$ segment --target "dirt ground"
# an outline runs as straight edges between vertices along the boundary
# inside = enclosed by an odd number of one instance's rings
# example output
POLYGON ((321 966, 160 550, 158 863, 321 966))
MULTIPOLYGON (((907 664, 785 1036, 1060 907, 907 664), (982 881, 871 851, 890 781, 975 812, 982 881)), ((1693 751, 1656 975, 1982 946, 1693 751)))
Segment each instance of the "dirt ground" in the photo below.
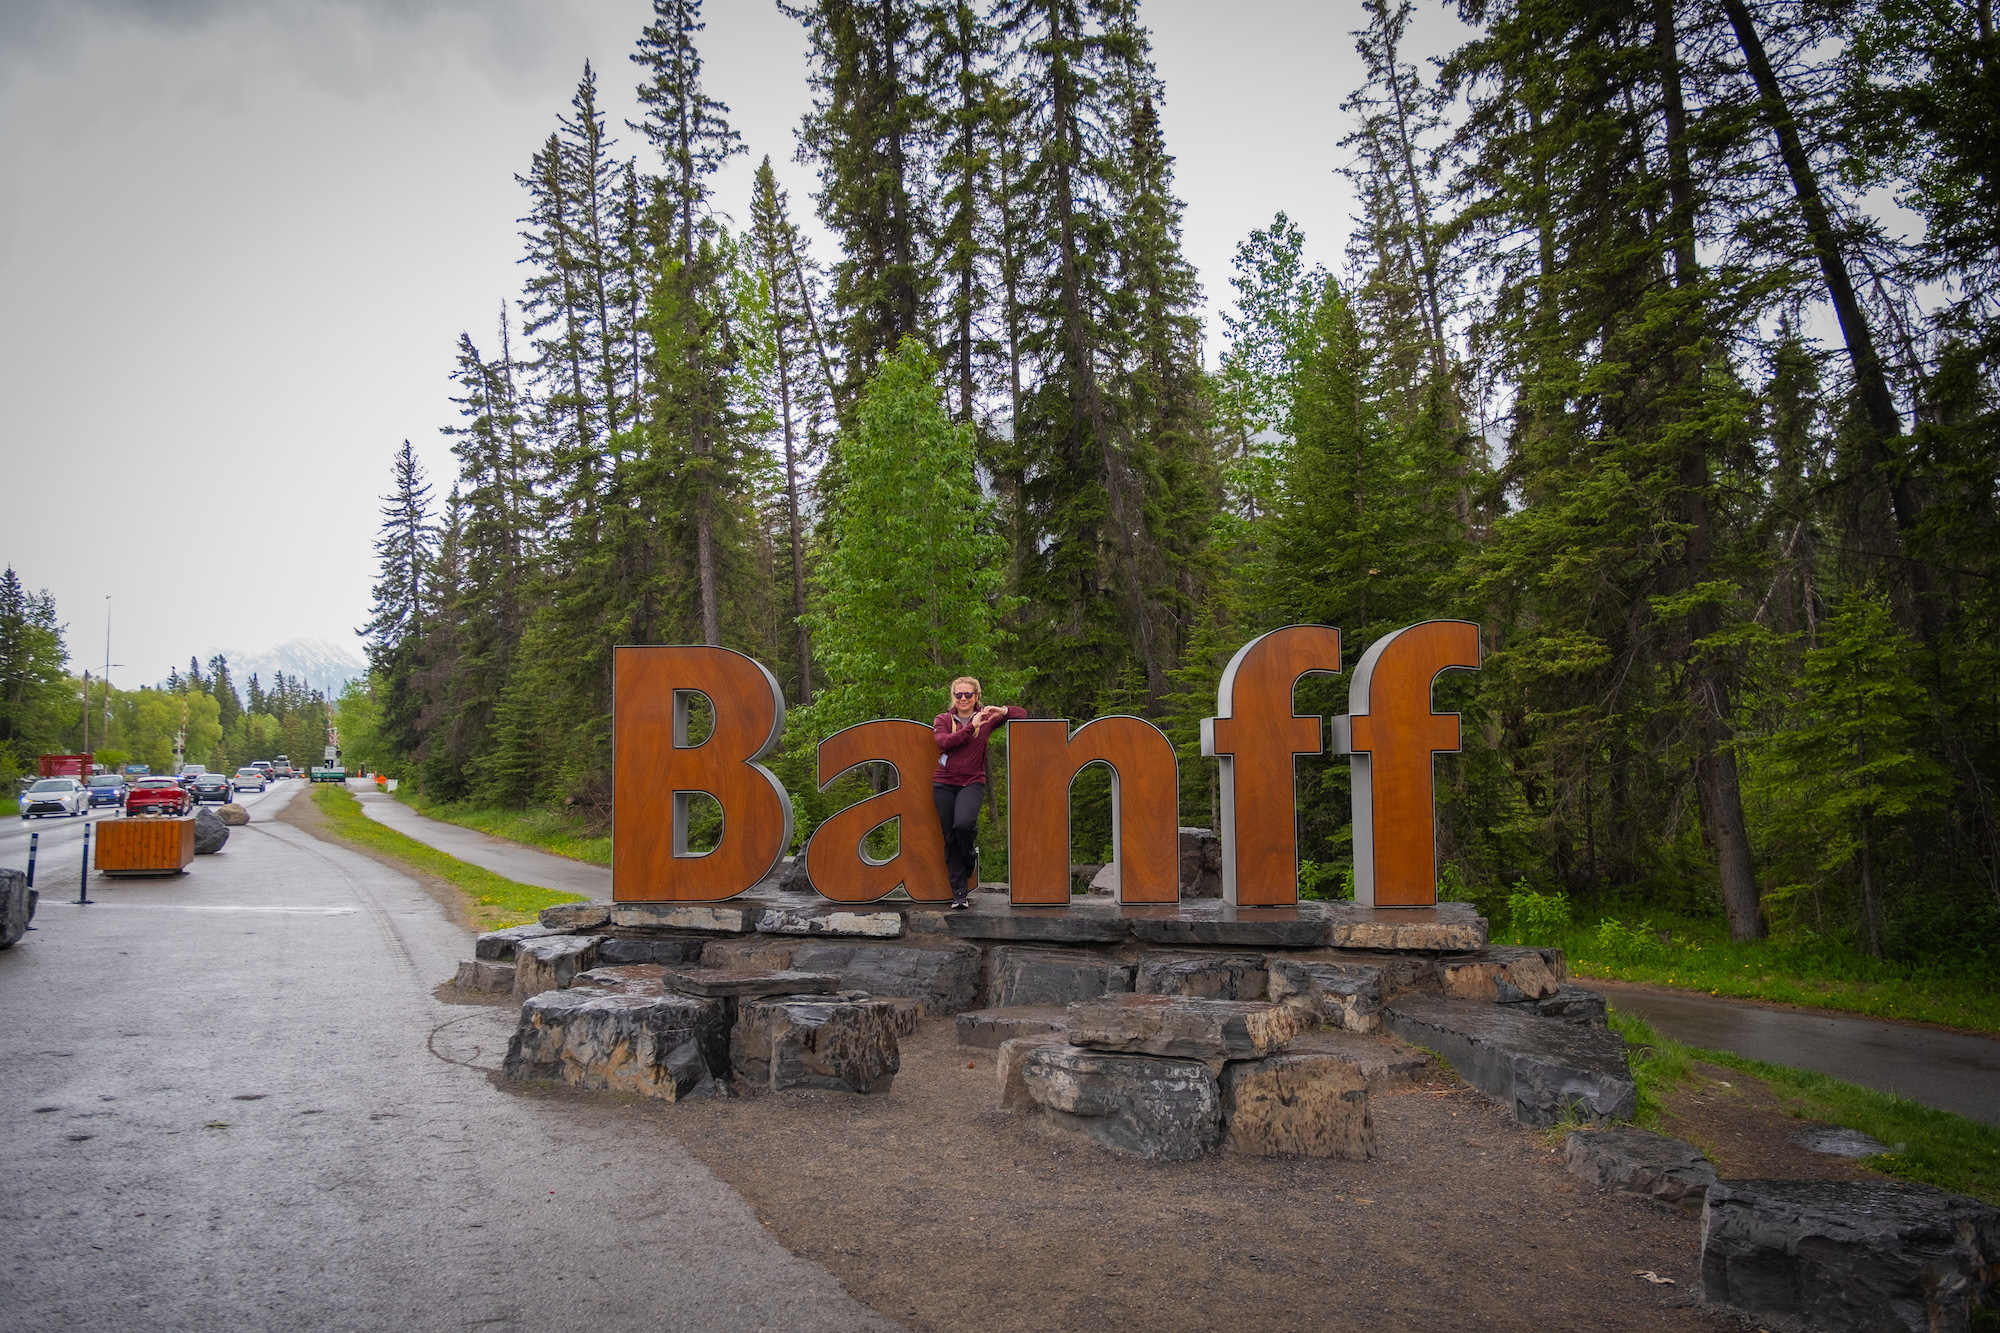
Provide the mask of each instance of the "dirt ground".
MULTIPOLYGON (((502 1084, 567 1114, 620 1116, 639 1142, 653 1132, 674 1137, 741 1193, 787 1248, 827 1266, 857 1298, 914 1329, 1394 1329, 1563 1330, 1752 1329, 1761 1326, 1697 1304, 1698 1216, 1587 1185, 1562 1170, 1559 1139, 1512 1125, 1495 1104, 1448 1077, 1372 1099, 1382 1159, 1364 1163, 1218 1156, 1191 1164, 1145 1164, 1050 1129, 1038 1115, 997 1110, 993 1052, 958 1047, 950 1019, 931 1019, 903 1043, 901 1072, 891 1093, 870 1097, 810 1092, 673 1104, 502 1084)), ((1694 1122, 1727 1136, 1733 1121, 1694 1122)))

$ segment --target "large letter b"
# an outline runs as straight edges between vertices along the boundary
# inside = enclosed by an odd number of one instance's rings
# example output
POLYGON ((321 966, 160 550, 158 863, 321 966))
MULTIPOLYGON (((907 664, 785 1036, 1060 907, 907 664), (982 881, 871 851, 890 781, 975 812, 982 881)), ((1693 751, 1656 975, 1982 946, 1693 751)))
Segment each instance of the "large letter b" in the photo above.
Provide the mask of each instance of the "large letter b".
POLYGON ((616 901, 717 901, 750 889, 774 868, 792 838, 791 801, 779 780, 757 761, 775 747, 785 725, 783 697, 775 678, 758 662, 730 650, 706 646, 616 647, 614 659, 614 817, 613 896, 616 901), (688 851, 688 797, 698 792, 714 797, 723 812, 719 845, 704 854, 688 851), (714 721, 712 733, 697 744, 688 740, 688 705, 696 693, 710 700, 714 721))

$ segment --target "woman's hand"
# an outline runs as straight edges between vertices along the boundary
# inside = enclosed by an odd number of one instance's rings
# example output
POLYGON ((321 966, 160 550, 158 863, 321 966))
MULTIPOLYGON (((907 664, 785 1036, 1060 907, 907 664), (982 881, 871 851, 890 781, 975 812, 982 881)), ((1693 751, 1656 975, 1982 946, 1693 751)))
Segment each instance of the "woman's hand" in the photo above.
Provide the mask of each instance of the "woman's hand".
POLYGON ((995 720, 1006 718, 1007 710, 1003 706, 990 705, 982 708, 978 715, 977 720, 980 725, 991 725, 995 720))

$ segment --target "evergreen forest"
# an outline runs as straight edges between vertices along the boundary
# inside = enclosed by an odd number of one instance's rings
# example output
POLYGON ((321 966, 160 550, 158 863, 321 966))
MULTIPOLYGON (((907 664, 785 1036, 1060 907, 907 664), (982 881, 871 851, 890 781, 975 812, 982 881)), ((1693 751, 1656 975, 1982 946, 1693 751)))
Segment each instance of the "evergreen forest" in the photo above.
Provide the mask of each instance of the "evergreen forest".
MULTIPOLYGON (((1442 891, 1487 904, 1528 892, 1723 921, 1736 941, 1777 933, 1889 958, 1988 956, 2000 918, 2000 419, 1996 412, 2000 50, 1986 0, 1457 0, 1465 40, 1438 62, 1412 60, 1408 0, 1366 0, 1355 12, 1364 83, 1329 95, 1321 150, 1361 201, 1337 272, 1309 263, 1303 231, 1283 213, 1242 239, 1229 274, 1197 274, 1186 259, 1161 84, 1137 0, 805 0, 780 6, 801 25, 814 101, 792 144, 745 145, 703 83, 698 0, 661 0, 617 77, 637 80, 641 118, 613 125, 598 100, 610 67, 587 67, 544 142, 521 146, 522 286, 457 341, 453 477, 428 478, 406 443, 385 498, 365 700, 371 755, 431 800, 611 816, 610 694, 614 645, 706 642, 746 652, 778 675, 791 713, 779 771, 809 832, 845 799, 812 783, 817 739, 870 716, 933 717, 957 674, 1041 717, 1147 716, 1180 747, 1183 824, 1212 824, 1216 774, 1197 742, 1227 658, 1255 634, 1296 622, 1338 626, 1348 665, 1387 631, 1435 617, 1480 624, 1485 666, 1441 678, 1436 706, 1463 713, 1464 752, 1437 760, 1442 891), (737 153, 759 162, 750 198, 718 198, 716 172, 737 153), (815 173, 811 199, 788 198, 770 163, 790 152, 815 173), (1203 282, 1229 290, 1220 346, 1203 345, 1203 282)), ((1345 759, 1299 760, 1301 852, 1313 892, 1337 893, 1351 850, 1345 759)), ((1078 781, 1075 860, 1103 860, 1108 784, 1078 781)), ((1346 712, 1344 678, 1302 684, 1299 712, 1346 712)))

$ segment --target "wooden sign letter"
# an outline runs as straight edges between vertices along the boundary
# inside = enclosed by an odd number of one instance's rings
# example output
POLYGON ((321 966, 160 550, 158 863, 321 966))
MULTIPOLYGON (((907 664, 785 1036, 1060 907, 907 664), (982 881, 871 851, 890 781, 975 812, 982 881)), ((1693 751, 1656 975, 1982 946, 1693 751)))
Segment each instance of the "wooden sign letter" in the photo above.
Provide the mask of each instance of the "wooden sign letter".
POLYGON ((614 822, 613 897, 615 901, 718 901, 748 890, 772 870, 791 841, 793 820, 789 797, 780 781, 759 763, 782 735, 785 712, 781 689, 769 670, 745 655, 711 646, 617 647, 614 653, 614 822), (706 854, 688 852, 688 796, 699 792, 712 796, 722 808, 723 826, 719 844, 706 854), (708 698, 715 722, 711 734, 698 744, 688 744, 688 705, 697 693, 708 698))
POLYGON ((1431 692, 1436 677, 1445 669, 1480 667, 1479 627, 1466 621, 1429 621, 1395 631, 1371 645, 1358 664, 1350 685, 1350 715, 1333 719, 1333 752, 1351 754, 1355 901, 1378 907, 1435 905, 1437 875, 1432 754, 1460 749, 1459 716, 1432 713, 1431 692))
POLYGON ((1296 905, 1298 868, 1295 814, 1295 755, 1321 753, 1320 718, 1293 714, 1293 690, 1300 676, 1311 673, 1337 673, 1340 669, 1340 631, 1322 626, 1293 626, 1264 634, 1240 648, 1227 666, 1218 687, 1218 716, 1202 721, 1202 754, 1219 759, 1223 898, 1238 906, 1296 905))
POLYGON ((1071 900, 1069 790, 1075 775, 1088 763, 1105 762, 1112 772, 1113 854, 1120 903, 1171 903, 1179 900, 1177 763, 1171 743, 1152 723, 1131 716, 1107 716, 1091 721, 1071 735, 1066 720, 1019 720, 1008 723, 1008 762, 1010 901, 1017 905, 1067 905, 1071 900))
POLYGON ((872 761, 888 762, 896 769, 897 785, 841 810, 816 828, 805 851, 808 878, 820 895, 839 902, 861 903, 881 899, 901 884, 915 901, 948 901, 951 897, 942 831, 926 778, 938 762, 938 747, 933 728, 913 721, 882 719, 848 727, 823 740, 817 750, 819 788, 823 790, 855 766, 872 761), (898 820, 898 852, 879 862, 868 855, 863 842, 869 833, 892 818, 898 820))

